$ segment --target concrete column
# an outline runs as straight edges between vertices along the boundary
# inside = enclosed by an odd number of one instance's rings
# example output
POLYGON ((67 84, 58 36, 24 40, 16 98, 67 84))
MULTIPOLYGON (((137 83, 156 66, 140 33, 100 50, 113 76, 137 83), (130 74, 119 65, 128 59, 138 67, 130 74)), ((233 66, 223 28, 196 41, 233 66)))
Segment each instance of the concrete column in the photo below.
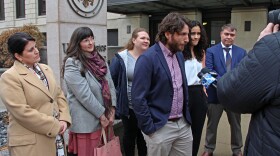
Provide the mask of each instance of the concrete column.
POLYGON ((252 48, 256 41, 260 33, 265 27, 267 24, 267 12, 268 12, 266 7, 260 7, 258 8, 234 8, 232 9, 231 18, 231 23, 235 26, 237 27, 237 36, 235 42, 235 44, 247 50, 247 52, 252 49, 252 48), (251 22, 250 29, 250 31, 245 31, 245 21, 247 21, 251 22))

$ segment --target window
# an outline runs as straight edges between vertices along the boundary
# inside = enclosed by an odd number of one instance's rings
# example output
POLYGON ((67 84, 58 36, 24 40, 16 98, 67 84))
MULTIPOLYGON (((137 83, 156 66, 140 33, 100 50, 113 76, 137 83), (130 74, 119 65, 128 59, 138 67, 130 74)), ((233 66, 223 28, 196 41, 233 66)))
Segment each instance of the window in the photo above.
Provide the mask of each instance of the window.
POLYGON ((42 32, 43 36, 44 34, 45 39, 43 43, 43 46, 47 46, 47 33, 46 32, 42 32))
POLYGON ((244 31, 251 31, 251 21, 245 21, 244 27, 244 31))
POLYGON ((110 46, 118 46, 118 29, 108 29, 107 32, 107 45, 110 46))
POLYGON ((39 16, 46 15, 46 0, 38 0, 38 14, 39 16))
POLYGON ((16 18, 25 18, 25 0, 16 0, 16 18))
POLYGON ((5 20, 5 15, 4 4, 4 0, 0 0, 0 20, 5 20))

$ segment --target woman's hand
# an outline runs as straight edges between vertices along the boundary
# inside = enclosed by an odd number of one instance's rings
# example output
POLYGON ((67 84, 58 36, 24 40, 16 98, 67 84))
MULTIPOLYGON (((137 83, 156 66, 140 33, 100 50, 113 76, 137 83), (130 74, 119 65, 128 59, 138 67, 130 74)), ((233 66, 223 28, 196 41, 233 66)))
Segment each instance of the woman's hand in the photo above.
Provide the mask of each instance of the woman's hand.
POLYGON ((109 124, 109 121, 104 114, 103 115, 102 114, 100 118, 99 118, 102 128, 106 128, 109 124))
POLYGON ((59 134, 62 134, 66 131, 67 127, 67 122, 65 121, 61 121, 63 120, 59 121, 60 125, 60 129, 59 134))
POLYGON ((115 107, 111 107, 109 118, 109 125, 112 126, 113 126, 115 118, 115 107))

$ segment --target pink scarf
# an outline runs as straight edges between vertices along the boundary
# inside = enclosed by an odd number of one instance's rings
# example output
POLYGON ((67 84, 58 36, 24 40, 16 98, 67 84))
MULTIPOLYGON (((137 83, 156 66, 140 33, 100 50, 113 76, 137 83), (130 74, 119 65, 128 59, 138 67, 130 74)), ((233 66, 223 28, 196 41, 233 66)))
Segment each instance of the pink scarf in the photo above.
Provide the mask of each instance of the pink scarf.
POLYGON ((91 55, 86 55, 87 59, 88 70, 91 72, 100 83, 102 87, 102 93, 105 109, 105 116, 108 117, 109 117, 110 111, 110 107, 112 106, 111 95, 109 86, 108 82, 105 77, 108 69, 105 61, 103 57, 97 52, 93 52, 89 54, 91 55))

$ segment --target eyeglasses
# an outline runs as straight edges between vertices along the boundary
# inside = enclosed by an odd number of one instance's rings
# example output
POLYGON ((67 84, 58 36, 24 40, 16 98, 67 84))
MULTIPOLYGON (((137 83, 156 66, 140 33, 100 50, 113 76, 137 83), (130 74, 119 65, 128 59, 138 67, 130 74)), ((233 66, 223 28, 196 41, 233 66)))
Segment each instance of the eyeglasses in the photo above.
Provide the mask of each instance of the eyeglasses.
POLYGON ((88 37, 82 40, 81 42, 88 43, 88 42, 93 43, 94 41, 94 37, 90 36, 92 37, 88 37))

